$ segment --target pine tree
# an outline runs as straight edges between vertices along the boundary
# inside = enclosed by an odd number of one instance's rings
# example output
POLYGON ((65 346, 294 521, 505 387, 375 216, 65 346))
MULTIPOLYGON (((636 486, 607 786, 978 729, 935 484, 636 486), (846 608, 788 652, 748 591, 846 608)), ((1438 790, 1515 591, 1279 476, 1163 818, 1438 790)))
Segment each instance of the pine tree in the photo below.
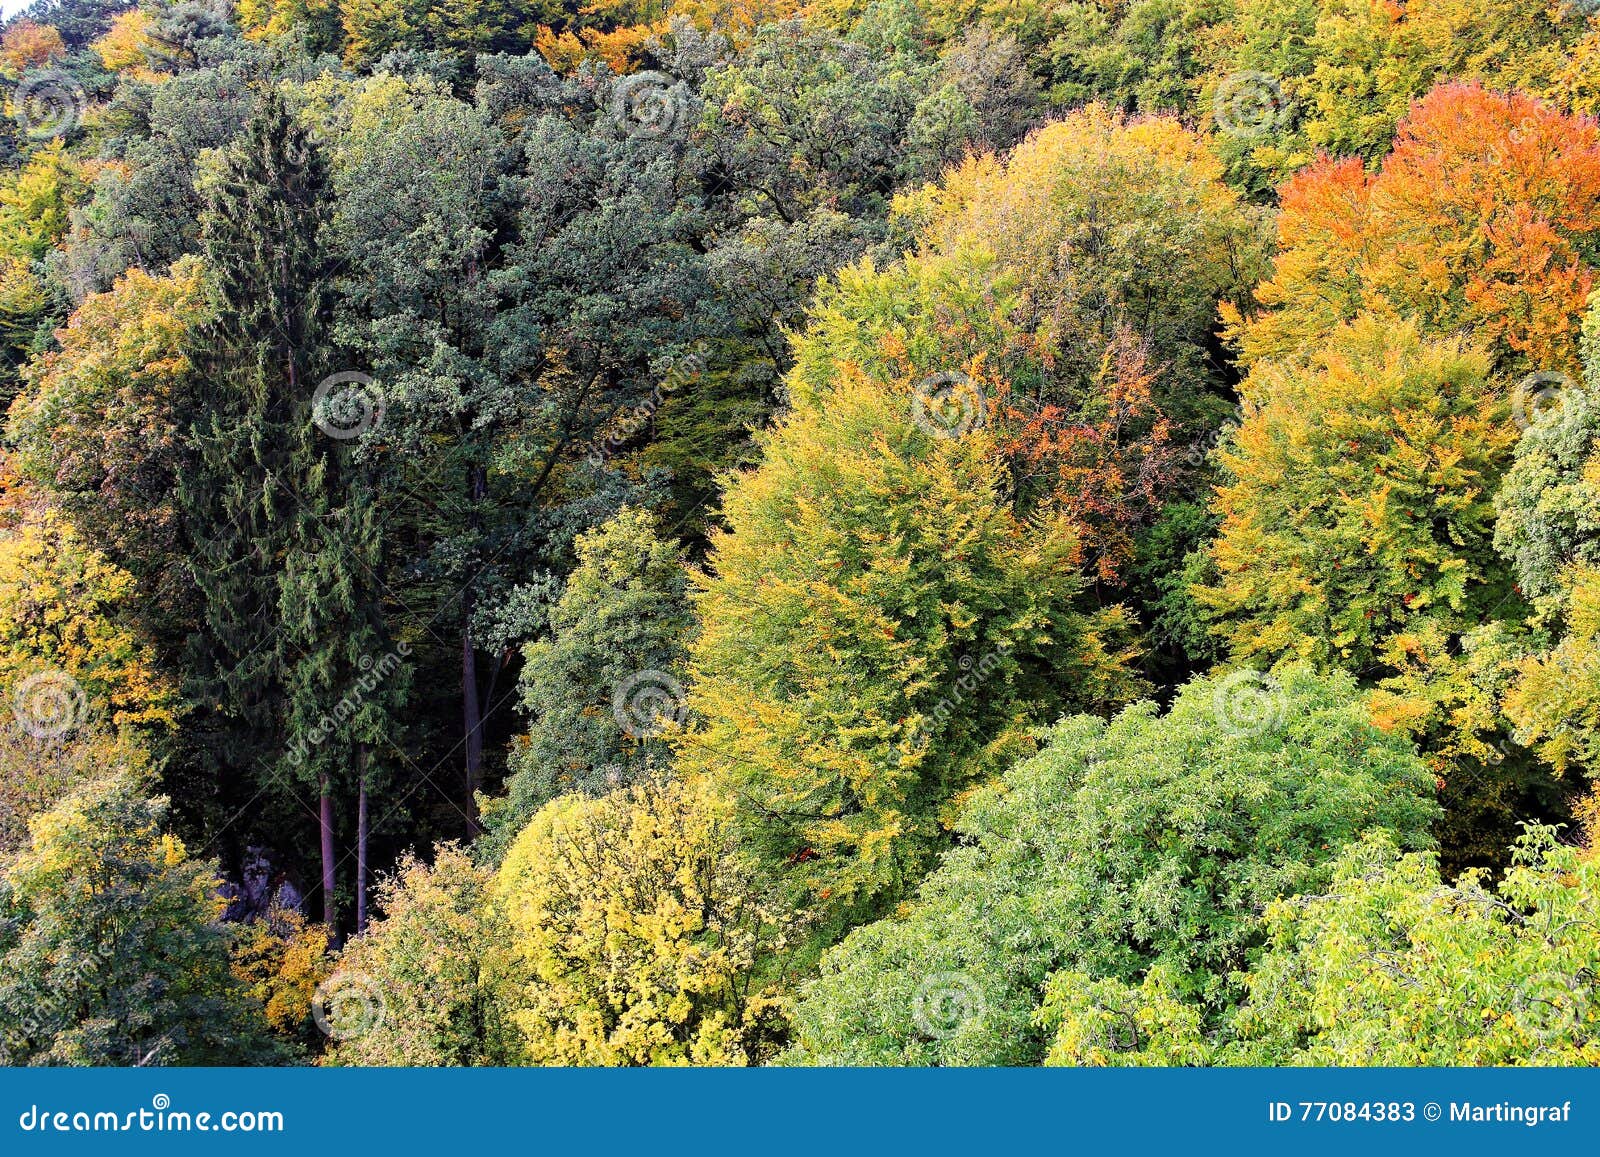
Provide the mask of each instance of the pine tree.
MULTIPOLYGON (((239 146, 227 156, 209 191, 202 241, 214 280, 216 321, 199 333, 191 361, 220 395, 193 433, 199 466, 186 479, 182 494, 208 629, 197 634, 194 650, 196 691, 217 712, 218 760, 236 775, 266 776, 266 786, 298 799, 297 782, 316 789, 324 921, 335 921, 335 797, 354 780, 364 813, 372 743, 387 732, 386 707, 400 689, 382 622, 378 514, 352 444, 330 434, 327 416, 314 412, 318 384, 330 369, 328 265, 323 246, 328 183, 321 156, 275 94, 266 93, 239 146)), ((358 901, 364 901, 365 825, 359 834, 358 901)))

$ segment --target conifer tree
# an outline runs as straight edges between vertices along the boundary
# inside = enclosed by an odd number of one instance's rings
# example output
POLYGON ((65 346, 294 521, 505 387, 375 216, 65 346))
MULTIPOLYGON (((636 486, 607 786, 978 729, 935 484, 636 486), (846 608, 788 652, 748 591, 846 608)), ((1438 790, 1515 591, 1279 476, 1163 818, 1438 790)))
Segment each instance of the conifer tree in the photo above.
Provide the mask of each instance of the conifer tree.
MULTIPOLYGON (((386 706, 404 685, 397 681, 378 602, 382 561, 377 512, 345 429, 316 408, 320 385, 337 365, 330 353, 328 267, 322 240, 328 178, 318 152, 275 94, 269 93, 209 187, 202 239, 214 280, 216 322, 199 332, 191 360, 220 396, 194 434, 198 464, 182 491, 208 629, 195 636, 196 689, 218 715, 217 756, 235 774, 266 776, 266 786, 299 799, 298 783, 316 790, 324 921, 335 923, 336 797, 354 781, 364 814, 371 744, 386 731, 386 706)), ((365 825, 358 831, 358 917, 364 916, 365 825)))

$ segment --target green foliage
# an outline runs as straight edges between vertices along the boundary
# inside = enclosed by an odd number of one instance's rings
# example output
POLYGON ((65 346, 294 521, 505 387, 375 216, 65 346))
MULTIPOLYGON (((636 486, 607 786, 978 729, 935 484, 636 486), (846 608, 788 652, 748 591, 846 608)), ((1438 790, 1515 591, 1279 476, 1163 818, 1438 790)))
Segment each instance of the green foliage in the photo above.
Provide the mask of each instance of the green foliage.
POLYGON ((146 798, 132 777, 122 776, 86 788, 31 822, 32 845, 6 867, 0 886, 0 1041, 11 1063, 87 1065, 183 1065, 269 1063, 282 1055, 267 1033, 260 1006, 251 1001, 228 967, 231 932, 218 922, 222 910, 215 864, 189 859, 182 843, 163 831, 168 801, 146 798))
POLYGON ((941 162, 958 158, 966 133, 958 128, 951 137, 935 130, 933 119, 961 122, 971 111, 957 91, 951 90, 955 108, 937 109, 938 71, 935 61, 904 44, 872 44, 873 28, 864 27, 847 37, 798 19, 761 26, 749 48, 734 62, 709 74, 702 93, 707 105, 704 124, 721 167, 764 212, 792 224, 823 204, 853 216, 876 206, 881 214, 898 179, 935 176, 941 162))
POLYGON ((189 371, 208 380, 215 399, 185 432, 192 458, 177 491, 206 629, 192 637, 191 693, 219 705, 221 757, 235 770, 253 776, 279 769, 278 735, 287 653, 279 608, 286 555, 308 464, 295 456, 310 423, 310 389, 319 380, 327 302, 317 227, 325 178, 321 163, 279 100, 269 99, 251 122, 244 142, 221 158, 209 178, 204 226, 205 259, 212 282, 213 318, 207 325, 187 335, 189 371))
POLYGON ((973 799, 959 823, 967 845, 952 851, 898 915, 854 931, 824 959, 822 976, 804 986, 795 1011, 798 1060, 829 1064, 1038 1064, 1048 1044, 1033 1019, 1050 981, 1053 997, 1043 1023, 1053 1030, 1072 990, 1099 982, 1129 984, 1157 976, 1172 1003, 1160 1016, 1211 1029, 1243 998, 1234 974, 1248 965, 1266 940, 1258 915, 1269 901, 1325 887, 1341 847, 1367 832, 1392 831, 1406 848, 1421 847, 1436 810, 1428 771, 1404 740, 1378 731, 1369 721, 1352 679, 1287 667, 1271 680, 1245 672, 1192 682, 1163 717, 1149 702, 1129 708, 1109 723, 1089 717, 1068 718, 1044 735, 1044 748, 973 799))
POLYGON ((514 1034, 504 1017, 498 989, 501 965, 510 943, 508 926, 488 898, 492 878, 456 845, 440 845, 431 865, 407 855, 379 885, 376 896, 382 915, 345 947, 334 973, 321 988, 326 1027, 333 1037, 324 1063, 340 1065, 411 1066, 514 1064, 519 1054, 514 1034))
POLYGON ((1532 376, 1518 387, 1519 416, 1526 427, 1517 443, 1513 460, 1495 496, 1496 511, 1495 546, 1514 566, 1522 593, 1536 603, 1547 603, 1560 595, 1563 569, 1574 563, 1592 566, 1600 562, 1600 428, 1600 306, 1599 294, 1593 297, 1584 322, 1586 371, 1583 385, 1561 375, 1532 376))
POLYGON ((1477 872, 1446 886, 1431 854, 1400 855, 1391 840, 1378 835, 1345 853, 1329 894, 1279 901, 1266 915, 1272 945, 1244 979, 1250 995, 1215 1058, 1220 1063, 1258 1065, 1593 1065, 1600 1060, 1600 1008, 1595 999, 1600 950, 1588 926, 1600 887, 1600 867, 1593 858, 1558 843, 1551 828, 1531 828, 1514 849, 1512 866, 1497 886, 1477 872))
MULTIPOLYGON (((666 761, 668 752, 652 718, 635 718, 627 703, 630 681, 650 683, 650 693, 678 697, 691 621, 686 600, 687 576, 677 546, 659 539, 656 520, 645 511, 626 507, 614 519, 577 540, 577 565, 549 615, 549 636, 527 647, 520 683, 523 709, 530 715, 530 732, 512 748, 506 798, 484 807, 489 833, 479 846, 482 854, 497 858, 543 805, 558 796, 574 792, 596 796, 626 785, 666 761)), ((661 704, 669 717, 680 708, 677 702, 661 704)))

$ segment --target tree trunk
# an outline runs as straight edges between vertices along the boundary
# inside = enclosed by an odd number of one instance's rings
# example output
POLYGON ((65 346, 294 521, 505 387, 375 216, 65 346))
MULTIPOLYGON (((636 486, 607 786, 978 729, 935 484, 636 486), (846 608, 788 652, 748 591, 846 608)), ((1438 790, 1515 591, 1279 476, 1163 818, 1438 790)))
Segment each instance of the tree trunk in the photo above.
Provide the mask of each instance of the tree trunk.
MULTIPOLYGON (((465 758, 465 811, 468 821, 468 837, 482 834, 476 797, 482 781, 483 747, 482 720, 475 649, 471 639, 471 620, 475 605, 474 578, 470 578, 462 593, 462 692, 465 758)), ((480 506, 486 494, 486 477, 482 467, 474 466, 469 469, 469 522, 476 530, 481 524, 480 506)))
POLYGON ((323 893, 323 922, 331 931, 335 923, 335 872, 333 803, 328 776, 324 773, 319 776, 320 800, 319 821, 321 840, 322 887, 323 893))
POLYGON ((365 930, 367 924, 369 815, 368 810, 368 772, 369 750, 365 743, 359 745, 357 754, 359 782, 357 852, 356 919, 356 931, 360 933, 365 930))
MULTIPOLYGON (((476 795, 481 783, 483 753, 482 722, 477 681, 477 670, 475 650, 471 641, 469 622, 462 621, 462 678, 465 760, 465 811, 469 825, 469 837, 481 833, 476 795)), ((463 607, 471 608, 471 601, 469 595, 463 595, 463 607)), ((464 620, 470 616, 470 609, 464 612, 464 620)))

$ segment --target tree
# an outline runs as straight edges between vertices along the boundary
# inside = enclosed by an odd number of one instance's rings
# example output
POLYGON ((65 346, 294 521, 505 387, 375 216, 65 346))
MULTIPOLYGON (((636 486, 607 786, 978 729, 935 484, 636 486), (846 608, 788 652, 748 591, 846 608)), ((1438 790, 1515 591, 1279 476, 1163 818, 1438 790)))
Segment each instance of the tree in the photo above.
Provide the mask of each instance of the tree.
POLYGON ((1600 296, 1593 296, 1583 326, 1585 385, 1559 378, 1545 381, 1540 389, 1522 388, 1530 422, 1516 445, 1515 457, 1497 496, 1496 545, 1515 568, 1520 587, 1536 605, 1541 623, 1554 637, 1521 658, 1513 685, 1505 690, 1504 709, 1520 741, 1530 744, 1560 773, 1576 762, 1589 774, 1600 768, 1597 729, 1600 725, 1600 673, 1594 661, 1595 642, 1600 635, 1600 403, 1593 392, 1600 387, 1600 296))
POLYGON ((1390 831, 1408 849, 1427 845, 1427 826, 1436 814, 1429 773, 1405 740, 1374 728, 1348 676, 1320 677, 1297 665, 1269 679, 1245 671, 1194 681, 1182 690, 1164 717, 1152 702, 1131 706, 1110 722, 1084 715, 1066 719, 1042 736, 1042 749, 972 798, 958 823, 965 844, 951 851, 897 916, 858 928, 825 956, 820 976, 802 986, 794 1013, 797 1041, 791 1060, 822 1064, 1037 1064, 1049 1043, 1034 1019, 1047 993, 1100 981, 1136 984, 1147 975, 1167 976, 1173 999, 1206 1030, 1218 1026, 1245 995, 1234 975, 1259 954, 1266 940, 1259 913, 1270 901, 1327 886, 1340 848, 1370 831, 1390 831))
POLYGON ((1453 340, 1424 340, 1416 324, 1364 315, 1327 335, 1298 360, 1259 362, 1242 385, 1245 419, 1218 453, 1227 476, 1216 492, 1215 507, 1222 520, 1212 549, 1218 571, 1217 585, 1201 593, 1236 658, 1270 663, 1287 656, 1359 671, 1397 665, 1391 651, 1434 620, 1455 636, 1491 617, 1510 594, 1510 580, 1492 547, 1493 495, 1515 440, 1484 355, 1453 340))
POLYGON ((791 947, 795 915, 772 901, 759 873, 741 859, 724 806, 703 784, 645 780, 594 800, 568 795, 546 806, 519 837, 496 875, 490 901, 511 926, 511 960, 502 997, 529 1063, 563 1065, 761 1064, 782 1043, 785 1026, 777 986, 782 954, 791 947))
POLYGON ((509 1064, 521 1059, 516 1032, 501 1009, 501 976, 510 944, 508 924, 489 900, 491 877, 460 848, 450 844, 437 847, 432 866, 408 854, 379 884, 376 898, 381 916, 347 945, 332 976, 319 991, 325 1031, 332 1037, 324 1063, 337 1065, 423 1066, 509 1064))
POLYGON ((93 545, 140 582, 129 594, 144 624, 170 638, 188 634, 193 603, 181 542, 175 490, 187 463, 181 427, 197 401, 185 349, 209 316, 201 264, 191 256, 159 278, 133 268, 109 291, 86 298, 56 335, 57 347, 30 364, 25 376, 27 389, 12 407, 10 433, 17 446, 14 462, 21 473, 43 487, 93 545))
POLYGON ((135 588, 134 578, 82 541, 65 518, 34 498, 0 532, 0 681, 18 711, 29 715, 27 681, 44 677, 61 684, 57 688, 38 687, 40 699, 51 701, 49 712, 42 702, 35 723, 54 739, 95 717, 112 728, 154 736, 175 726, 179 707, 177 690, 158 664, 149 643, 128 623, 126 609, 135 588), (54 702, 59 694, 66 694, 67 702, 54 702))
POLYGON ((113 769, 142 775, 167 748, 181 709, 177 688, 160 666, 148 642, 129 620, 135 580, 84 542, 62 515, 42 502, 37 494, 8 477, 0 481, 0 682, 7 708, 0 732, 0 861, 28 843, 27 821, 113 769))
POLYGON ((250 1000, 229 970, 230 931, 218 922, 222 909, 214 864, 190 859, 179 839, 162 831, 169 804, 164 798, 146 798, 133 779, 123 775, 83 789, 33 821, 31 846, 7 866, 0 880, 0 906, 6 918, 0 944, 0 1040, 13 1063, 89 1065, 183 1065, 269 1063, 284 1056, 266 1033, 260 1006, 250 1000))
POLYGON ((323 742, 329 708, 349 702, 351 684, 389 651, 373 587, 382 552, 370 503, 356 493, 349 465, 330 445, 345 419, 314 407, 329 386, 329 258, 322 233, 326 209, 326 170, 318 152, 275 92, 264 93, 240 145, 224 154, 209 179, 203 238, 214 300, 212 320, 189 335, 186 356, 192 370, 216 384, 218 402, 197 412, 187 432, 193 463, 180 482, 179 496, 206 625, 191 647, 192 694, 218 706, 210 720, 219 757, 232 776, 279 790, 297 780, 317 790, 323 917, 330 927, 336 918, 335 798, 355 771, 365 805, 367 749, 385 724, 397 685, 388 680, 381 695, 362 695, 353 702, 356 718, 323 742))
POLYGON ((1444 77, 1549 99, 1572 111, 1593 82, 1559 80, 1576 69, 1587 16, 1577 5, 1560 5, 1534 10, 1503 0, 1416 0, 1403 6, 1369 4, 1361 0, 1304 0, 1291 4, 1244 0, 1206 31, 1203 55, 1209 67, 1196 86, 1201 107, 1224 111, 1218 143, 1236 179, 1262 189, 1313 160, 1319 152, 1377 162, 1386 153, 1411 104, 1444 77), (1236 101, 1243 116, 1227 122, 1228 102, 1236 101), (1263 101, 1257 112, 1249 108, 1251 100, 1263 101))
POLYGON ((501 697, 493 693, 507 662, 533 631, 488 629, 524 591, 526 575, 567 563, 572 539, 633 496, 634 482, 593 458, 619 424, 648 407, 665 367, 722 324, 723 313, 707 285, 703 253, 706 218, 691 175, 697 172, 677 133, 629 132, 610 112, 615 87, 590 95, 557 82, 546 68, 509 69, 475 106, 460 101, 437 83, 380 76, 351 97, 335 166, 339 247, 350 271, 341 330, 367 358, 389 394, 384 437, 401 452, 397 487, 427 499, 412 520, 420 596, 451 619, 461 716, 462 812, 472 829, 485 767, 485 735, 501 697))
MULTIPOLYGON (((689 710, 696 724, 673 738, 680 769, 724 784, 769 869, 800 883, 811 896, 858 918, 912 886, 938 844, 953 801, 1026 744, 1027 727, 1068 703, 1082 707, 1112 704, 1129 692, 1121 610, 1083 612, 1074 604, 1081 590, 1077 537, 1062 518, 1024 521, 1004 501, 1004 466, 991 432, 981 426, 954 437, 934 420, 914 378, 872 379, 846 370, 821 399, 803 399, 775 428, 759 435, 762 466, 731 480, 722 507, 727 530, 713 536, 707 571, 693 580, 701 631, 691 647, 689 710)), ((976 393, 953 401, 976 417, 976 393)))
POLYGON ((41 276, 43 259, 66 235, 70 210, 86 192, 80 166, 58 139, 36 150, 19 168, 0 177, 0 346, 6 361, 0 372, 0 395, 8 403, 15 394, 20 367, 46 340, 50 331, 51 301, 41 276))
POLYGON ((1269 357, 1291 359, 1364 311, 1413 319, 1426 337, 1469 332, 1487 347, 1497 371, 1577 373, 1579 323, 1600 254, 1600 127, 1524 95, 1493 93, 1473 84, 1443 84, 1418 101, 1400 126, 1394 148, 1370 174, 1358 158, 1324 158, 1296 175, 1281 189, 1276 263, 1254 295, 1265 311, 1251 318, 1233 317, 1231 332, 1246 363, 1269 357))
POLYGON ((555 797, 573 792, 592 796, 606 794, 665 764, 669 753, 647 699, 664 695, 661 708, 669 717, 681 710, 681 681, 692 620, 687 603, 685 565, 677 545, 660 539, 656 520, 648 513, 631 507, 576 542, 577 565, 549 614, 549 635, 528 646, 519 685, 531 728, 512 750, 506 798, 484 809, 489 830, 479 854, 501 855, 538 810, 555 797))
POLYGON ((9 23, 0 39, 0 64, 13 73, 20 73, 30 68, 47 63, 66 54, 66 47, 59 31, 50 25, 37 23, 27 18, 22 18, 9 23))
POLYGON ((334 967, 327 926, 309 921, 299 911, 274 905, 260 918, 246 922, 239 930, 231 951, 231 971, 253 1001, 260 1005, 269 1028, 299 1050, 315 1051, 323 1041, 315 1021, 315 1000, 334 967))
POLYGON ((874 372, 899 372, 902 359, 921 375, 951 374, 976 357, 1005 385, 988 399, 990 417, 1003 442, 1020 508, 1063 508, 1077 520, 1087 560, 1100 580, 1112 585, 1123 580, 1135 532, 1152 521, 1183 464, 1176 445, 1184 433, 1197 436, 1221 419, 1224 385, 1214 373, 1210 348, 1218 301, 1248 284, 1262 257, 1255 217, 1220 180, 1220 169, 1199 138, 1168 118, 1131 122, 1101 107, 1090 107, 1037 131, 1005 161, 980 156, 947 173, 941 186, 901 195, 893 225, 916 240, 905 260, 881 270, 869 262, 848 268, 818 291, 805 333, 796 340, 793 393, 824 390, 841 367, 855 364, 874 372))
POLYGON ((1266 915, 1272 945, 1244 979, 1250 995, 1215 1054, 1215 1063, 1258 1065, 1594 1065, 1600 1058, 1600 1007, 1595 1000, 1600 957, 1587 927, 1600 880, 1594 857, 1558 843, 1551 828, 1530 828, 1514 850, 1511 867, 1496 886, 1483 873, 1469 872, 1451 886, 1441 881, 1437 861, 1425 851, 1401 856, 1392 841, 1377 835, 1344 853, 1328 894, 1274 904, 1266 915))
MULTIPOLYGON (((1495 545, 1515 571, 1520 590, 1531 601, 1550 612, 1557 611, 1572 565, 1593 567, 1600 563, 1600 400, 1592 392, 1600 381, 1600 362, 1588 374, 1588 386, 1559 390, 1542 411, 1528 415, 1532 420, 1515 445, 1514 456, 1495 495, 1495 545)), ((1600 301, 1589 313, 1589 325, 1600 336, 1600 301)))

